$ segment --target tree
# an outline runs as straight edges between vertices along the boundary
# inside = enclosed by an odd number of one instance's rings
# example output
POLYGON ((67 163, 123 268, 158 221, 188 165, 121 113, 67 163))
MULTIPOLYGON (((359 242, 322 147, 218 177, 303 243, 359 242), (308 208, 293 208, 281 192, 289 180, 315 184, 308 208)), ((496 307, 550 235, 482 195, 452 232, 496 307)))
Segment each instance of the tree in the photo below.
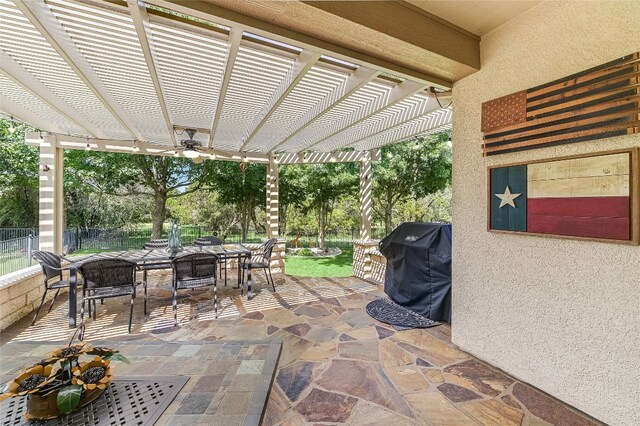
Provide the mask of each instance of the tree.
POLYGON ((0 120, 0 227, 38 227, 39 197, 39 150, 35 147, 27 146, 24 142, 25 131, 35 130, 25 125, 5 120, 0 120))
POLYGON ((286 238, 288 229, 289 215, 291 208, 297 209, 302 208, 306 193, 303 180, 305 166, 295 165, 280 166, 279 173, 279 232, 282 237, 286 238))
POLYGON ((331 164, 313 165, 305 165, 305 173, 302 182, 307 194, 304 212, 313 211, 316 213, 318 228, 318 245, 324 248, 326 226, 329 220, 333 207, 335 201, 347 194, 355 192, 358 184, 358 176, 357 164, 353 163, 329 163, 331 164))
POLYGON ((451 182, 451 150, 447 143, 449 136, 448 132, 425 137, 420 137, 412 141, 383 147, 381 160, 373 165, 373 210, 384 222, 386 235, 391 231, 393 224, 393 215, 394 209, 398 204, 411 198, 417 199, 425 197, 447 187, 451 182))
POLYGON ((228 231, 239 223, 239 216, 234 206, 229 204, 222 204, 219 200, 219 195, 217 191, 213 190, 199 190, 201 191, 191 193, 180 199, 170 199, 168 202, 168 209, 171 216, 179 219, 181 223, 187 223, 201 225, 207 229, 218 233, 223 239, 227 237, 228 231))
POLYGON ((70 174, 69 185, 71 189, 80 188, 87 184, 97 192, 120 196, 139 195, 148 196, 153 199, 153 217, 152 238, 156 239, 162 236, 163 224, 167 217, 166 203, 168 199, 182 196, 200 189, 208 179, 210 167, 205 163, 195 164, 191 159, 162 156, 150 156, 100 152, 70 151, 65 161, 65 167, 69 169, 70 174))
POLYGON ((266 199, 266 166, 262 164, 247 164, 246 170, 242 170, 239 163, 220 161, 211 161, 210 166, 210 176, 209 181, 213 189, 217 190, 220 203, 233 205, 238 213, 242 236, 242 240, 246 241, 249 227, 252 219, 256 227, 263 226, 257 223, 256 214, 256 207, 265 207, 266 199))

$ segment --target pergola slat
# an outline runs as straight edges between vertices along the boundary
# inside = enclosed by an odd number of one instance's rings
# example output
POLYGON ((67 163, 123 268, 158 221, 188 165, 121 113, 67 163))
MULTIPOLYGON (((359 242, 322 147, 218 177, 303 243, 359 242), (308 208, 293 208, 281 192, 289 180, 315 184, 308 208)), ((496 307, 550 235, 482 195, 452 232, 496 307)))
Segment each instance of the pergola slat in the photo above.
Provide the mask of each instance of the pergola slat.
POLYGON ((262 109, 248 130, 248 134, 243 138, 243 142, 240 148, 240 151, 244 150, 251 140, 262 127, 281 104, 316 62, 322 54, 308 50, 304 50, 299 56, 285 79, 282 80, 279 87, 272 95, 271 99, 265 103, 262 109))
POLYGON ((0 93, 0 104, 5 112, 7 114, 22 122, 26 123, 37 128, 47 128, 54 132, 60 133, 64 133, 65 130, 46 120, 40 115, 33 112, 9 98, 2 93, 0 93))
POLYGON ((23 101, 16 90, 6 97, 32 113, 45 115, 40 123, 53 122, 42 130, 65 133, 102 142, 95 145, 126 153, 134 140, 141 146, 148 144, 150 154, 173 155, 174 149, 180 151, 176 130, 199 129, 194 139, 203 143, 205 158, 256 156, 319 152, 326 161, 336 161, 336 157, 323 155, 347 147, 366 150, 450 125, 450 113, 437 114, 443 110, 427 89, 441 85, 375 65, 356 56, 354 62, 338 54, 334 57, 324 44, 315 45, 278 34, 269 34, 244 21, 233 22, 223 17, 197 13, 189 17, 180 16, 183 8, 172 2, 164 3, 168 10, 147 7, 157 0, 128 0, 121 2, 106 0, 49 0, 34 2, 27 0, 0 0, 0 33, 9 36, 0 57, 8 65, 1 75, 31 94, 23 101))
MULTIPOLYGON (((428 86, 424 84, 407 80, 405 80, 392 89, 386 102, 380 107, 371 113, 353 122, 349 123, 350 124, 337 130, 330 135, 309 145, 305 149, 312 149, 320 145, 325 141, 334 136, 342 132, 349 127, 354 126, 364 121, 375 114, 398 103, 407 98, 417 93, 425 90, 428 86)), ((341 148, 340 146, 335 149, 341 148)))
POLYGON ((40 99, 68 119, 84 129, 92 136, 103 138, 107 136, 92 123, 82 117, 72 108, 59 98, 43 84, 35 78, 7 54, 4 50, 0 49, 0 62, 2 65, 1 72, 6 76, 40 99))
POLYGON ((56 51, 76 73, 88 87, 128 132, 134 138, 140 140, 144 139, 119 106, 82 54, 75 45, 71 38, 44 2, 23 0, 15 0, 14 3, 29 20, 40 32, 56 51))

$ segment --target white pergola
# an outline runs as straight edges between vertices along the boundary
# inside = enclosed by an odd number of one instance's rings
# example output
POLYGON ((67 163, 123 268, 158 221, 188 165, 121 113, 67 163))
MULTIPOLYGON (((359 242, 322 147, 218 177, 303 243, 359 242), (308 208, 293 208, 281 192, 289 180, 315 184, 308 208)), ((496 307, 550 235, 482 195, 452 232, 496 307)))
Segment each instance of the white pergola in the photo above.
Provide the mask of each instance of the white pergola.
POLYGON ((355 60, 326 48, 294 41, 244 23, 199 13, 186 17, 174 3, 161 0, 138 1, 0 0, 0 112, 43 130, 27 135, 27 143, 41 147, 41 207, 40 212, 41 248, 62 251, 62 157, 64 149, 86 149, 136 154, 181 156, 180 133, 186 129, 197 129, 195 139, 202 143, 203 158, 267 163, 269 236, 278 237, 278 164, 360 161, 361 167, 361 239, 370 238, 371 200, 371 161, 376 159, 380 146, 447 129, 451 126, 450 94, 446 83, 376 61, 355 60))

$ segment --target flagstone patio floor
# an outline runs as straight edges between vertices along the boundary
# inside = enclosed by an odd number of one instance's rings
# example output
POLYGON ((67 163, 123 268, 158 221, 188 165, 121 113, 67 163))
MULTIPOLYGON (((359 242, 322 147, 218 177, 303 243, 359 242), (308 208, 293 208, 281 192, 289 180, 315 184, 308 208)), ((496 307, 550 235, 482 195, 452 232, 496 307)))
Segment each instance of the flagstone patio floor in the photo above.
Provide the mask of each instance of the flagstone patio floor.
MULTIPOLYGON (((86 319, 88 341, 144 342, 151 341, 185 342, 204 341, 279 340, 284 344, 262 421, 264 425, 433 425, 595 425, 599 423, 557 400, 519 381, 462 351, 451 343, 450 328, 445 324, 433 328, 399 331, 368 316, 364 308, 369 301, 385 296, 381 286, 355 278, 302 278, 275 274, 277 293, 272 293, 259 273, 254 286, 255 297, 249 302, 234 286, 233 276, 226 287, 220 286, 219 318, 214 318, 211 290, 182 291, 178 296, 178 327, 173 326, 169 272, 161 271, 151 275, 148 316, 143 316, 141 291, 136 301, 132 334, 127 333, 128 301, 112 299, 98 306, 97 320, 86 319)), ((67 295, 61 295, 53 310, 40 318, 34 326, 29 326, 31 318, 26 318, 1 333, 0 349, 14 342, 64 342, 73 332, 67 326, 67 295)), ((191 424, 221 424, 209 413, 189 420, 191 424)), ((223 425, 237 424, 238 418, 229 416, 223 425)))

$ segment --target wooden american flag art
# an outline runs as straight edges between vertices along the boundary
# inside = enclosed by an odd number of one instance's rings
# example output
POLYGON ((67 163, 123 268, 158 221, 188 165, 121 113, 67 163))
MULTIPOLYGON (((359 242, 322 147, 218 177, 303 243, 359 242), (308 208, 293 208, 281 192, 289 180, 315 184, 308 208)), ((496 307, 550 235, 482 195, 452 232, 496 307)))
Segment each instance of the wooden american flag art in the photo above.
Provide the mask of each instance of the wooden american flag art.
POLYGON ((636 133, 640 133, 640 53, 637 52, 599 66, 552 82, 489 101, 482 104, 483 154, 486 156, 591 140, 636 133))
POLYGON ((638 150, 634 148, 605 153, 489 168, 489 230, 594 239, 638 244, 638 228, 640 217, 638 209, 638 150))

